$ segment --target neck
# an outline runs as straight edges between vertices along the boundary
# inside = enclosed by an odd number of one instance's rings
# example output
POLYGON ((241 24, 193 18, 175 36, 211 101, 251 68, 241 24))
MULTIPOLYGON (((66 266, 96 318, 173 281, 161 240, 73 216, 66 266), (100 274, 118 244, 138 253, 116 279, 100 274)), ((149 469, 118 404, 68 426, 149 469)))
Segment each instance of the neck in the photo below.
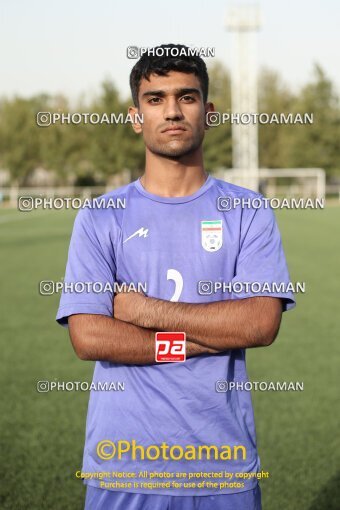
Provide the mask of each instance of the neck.
POLYGON ((143 187, 150 193, 165 197, 178 197, 187 196, 192 194, 202 187, 208 176, 204 169, 202 149, 201 148, 193 154, 188 155, 178 159, 172 159, 154 154, 146 149, 146 160, 145 171, 140 180, 143 187))

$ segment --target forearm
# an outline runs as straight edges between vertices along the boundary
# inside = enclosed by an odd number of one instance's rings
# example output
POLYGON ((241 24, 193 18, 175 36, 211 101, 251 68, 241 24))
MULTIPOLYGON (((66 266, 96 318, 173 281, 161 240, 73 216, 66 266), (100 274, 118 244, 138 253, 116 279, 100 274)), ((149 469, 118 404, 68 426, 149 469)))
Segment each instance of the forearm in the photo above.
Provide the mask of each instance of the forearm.
MULTIPOLYGON (((78 356, 83 360, 104 361, 123 364, 134 364, 138 365, 151 364, 155 363, 155 331, 151 329, 141 327, 101 315, 80 314, 78 315, 73 315, 69 317, 69 327, 72 344, 78 356)), ((187 357, 196 356, 202 354, 211 354, 220 352, 214 349, 187 341, 186 350, 187 357)))
POLYGON ((177 303, 151 298, 147 298, 136 319, 133 323, 145 327, 163 331, 182 331, 186 333, 188 339, 200 345, 220 350, 235 348, 246 348, 270 344, 275 338, 280 324, 282 309, 281 301, 277 298, 255 297, 246 299, 223 301, 201 304, 177 303))

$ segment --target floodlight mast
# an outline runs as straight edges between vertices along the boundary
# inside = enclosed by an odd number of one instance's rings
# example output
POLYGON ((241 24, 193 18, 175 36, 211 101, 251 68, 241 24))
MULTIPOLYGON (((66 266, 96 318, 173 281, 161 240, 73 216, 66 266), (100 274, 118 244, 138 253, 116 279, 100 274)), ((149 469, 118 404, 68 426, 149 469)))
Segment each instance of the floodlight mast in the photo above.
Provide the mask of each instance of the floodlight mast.
MULTIPOLYGON (((260 27, 260 10, 258 5, 239 4, 230 7, 227 19, 226 26, 231 33, 231 98, 232 114, 248 114, 257 113, 257 32, 260 27)), ((243 186, 258 191, 259 186, 258 137, 258 124, 253 121, 250 115, 250 123, 232 122, 232 160, 233 168, 238 174, 238 182, 243 186)), ((243 116, 246 121, 248 116, 243 116)))

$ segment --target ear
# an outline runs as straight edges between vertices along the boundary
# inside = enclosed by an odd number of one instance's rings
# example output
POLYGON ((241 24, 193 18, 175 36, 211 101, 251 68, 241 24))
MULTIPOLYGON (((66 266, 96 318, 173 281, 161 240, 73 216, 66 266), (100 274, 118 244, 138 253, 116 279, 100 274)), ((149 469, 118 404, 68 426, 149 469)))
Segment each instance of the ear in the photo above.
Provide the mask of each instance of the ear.
POLYGON ((136 107, 132 107, 131 105, 128 109, 128 112, 132 119, 133 119, 132 123, 132 127, 134 131, 136 134, 140 134, 142 131, 142 124, 139 118, 143 116, 139 114, 139 109, 136 107))
POLYGON ((205 130, 210 130, 208 129, 212 126, 211 125, 208 121, 207 123, 207 114, 210 112, 216 112, 214 104, 211 102, 207 102, 205 105, 205 130))

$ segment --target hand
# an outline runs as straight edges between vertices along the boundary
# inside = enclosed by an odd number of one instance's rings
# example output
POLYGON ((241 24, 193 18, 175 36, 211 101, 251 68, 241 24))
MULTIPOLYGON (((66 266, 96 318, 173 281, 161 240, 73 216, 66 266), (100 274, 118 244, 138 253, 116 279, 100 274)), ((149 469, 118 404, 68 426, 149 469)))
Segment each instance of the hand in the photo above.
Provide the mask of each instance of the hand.
POLYGON ((114 296, 113 304, 114 318, 136 325, 143 326, 142 322, 143 312, 146 303, 147 297, 143 294, 139 292, 129 291, 131 292, 120 292, 114 296))

